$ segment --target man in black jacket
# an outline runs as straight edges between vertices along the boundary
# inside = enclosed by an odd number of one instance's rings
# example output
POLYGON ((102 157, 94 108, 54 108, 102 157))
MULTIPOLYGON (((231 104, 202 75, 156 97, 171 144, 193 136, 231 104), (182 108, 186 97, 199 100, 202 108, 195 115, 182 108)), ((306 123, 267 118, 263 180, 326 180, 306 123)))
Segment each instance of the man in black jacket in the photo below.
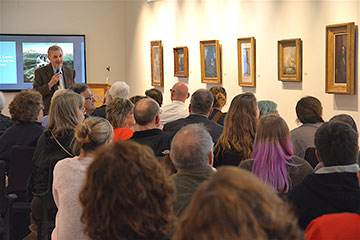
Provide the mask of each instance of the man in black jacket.
POLYGON ((359 171, 358 158, 358 141, 356 132, 348 124, 335 121, 323 124, 315 134, 315 139, 316 155, 320 163, 323 162, 324 166, 308 176, 290 192, 289 199, 293 205, 299 218, 299 224, 301 228, 305 229, 310 222, 314 219, 328 213, 355 212, 360 209, 360 192, 357 174, 359 171))

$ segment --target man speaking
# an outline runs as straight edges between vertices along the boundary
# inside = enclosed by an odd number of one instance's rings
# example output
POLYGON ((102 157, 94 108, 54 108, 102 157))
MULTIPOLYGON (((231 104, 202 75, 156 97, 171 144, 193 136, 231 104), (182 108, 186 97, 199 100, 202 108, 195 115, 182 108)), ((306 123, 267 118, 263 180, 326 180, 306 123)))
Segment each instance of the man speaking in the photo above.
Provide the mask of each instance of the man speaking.
POLYGON ((69 68, 63 65, 63 51, 58 45, 54 45, 48 48, 48 58, 51 62, 46 66, 40 68, 35 71, 35 79, 33 84, 33 88, 41 93, 43 97, 44 111, 44 115, 48 114, 50 103, 51 98, 55 91, 59 89, 66 89, 72 87, 75 83, 75 70, 69 68))

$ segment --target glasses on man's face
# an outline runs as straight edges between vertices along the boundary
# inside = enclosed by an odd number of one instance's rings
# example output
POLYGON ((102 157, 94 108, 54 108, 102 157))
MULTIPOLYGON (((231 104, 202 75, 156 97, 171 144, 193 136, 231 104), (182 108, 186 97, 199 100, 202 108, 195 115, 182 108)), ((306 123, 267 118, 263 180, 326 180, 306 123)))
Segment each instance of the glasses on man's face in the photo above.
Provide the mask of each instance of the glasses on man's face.
POLYGON ((90 95, 90 96, 85 98, 85 100, 92 100, 94 97, 94 95, 90 95))
POLYGON ((175 90, 171 89, 170 88, 170 92, 175 92, 175 90))
POLYGON ((82 106, 81 111, 85 114, 86 113, 86 109, 83 107, 82 106))

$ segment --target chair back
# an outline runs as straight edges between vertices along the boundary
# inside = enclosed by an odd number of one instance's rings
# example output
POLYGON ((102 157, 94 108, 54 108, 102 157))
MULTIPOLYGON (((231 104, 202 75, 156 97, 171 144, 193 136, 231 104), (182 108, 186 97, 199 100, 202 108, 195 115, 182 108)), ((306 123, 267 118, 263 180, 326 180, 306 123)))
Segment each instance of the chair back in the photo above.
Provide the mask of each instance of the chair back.
POLYGON ((6 213, 8 206, 8 200, 6 197, 5 177, 5 170, 6 168, 5 161, 0 161, 0 214, 2 214, 2 215, 6 213))
POLYGON ((315 152, 315 148, 314 147, 310 147, 306 149, 305 155, 305 159, 314 169, 315 167, 318 163, 319 163, 316 156, 315 152))
POLYGON ((28 179, 32 172, 33 168, 33 164, 32 159, 35 149, 35 147, 25 146, 13 146, 11 154, 10 166, 8 176, 9 174, 9 182, 8 191, 9 193, 16 192, 25 192, 28 179))

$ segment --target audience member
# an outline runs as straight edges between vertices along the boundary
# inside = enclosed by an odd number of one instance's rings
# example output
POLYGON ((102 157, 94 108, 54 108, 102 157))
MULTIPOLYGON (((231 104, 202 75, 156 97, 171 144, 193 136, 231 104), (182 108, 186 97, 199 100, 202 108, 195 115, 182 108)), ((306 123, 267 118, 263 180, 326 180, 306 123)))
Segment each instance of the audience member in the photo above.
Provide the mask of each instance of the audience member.
POLYGON ((8 128, 13 125, 13 124, 12 120, 8 117, 4 115, 1 113, 2 111, 5 107, 5 99, 3 94, 0 90, 0 135, 8 128))
POLYGON ((87 84, 75 84, 71 89, 75 92, 79 94, 84 96, 85 100, 85 102, 84 106, 86 111, 85 118, 89 117, 94 111, 96 108, 94 104, 96 102, 94 96, 90 90, 87 84))
MULTIPOLYGON (((85 109, 84 106, 84 97, 70 90, 56 96, 52 101, 49 113, 49 123, 47 129, 39 138, 33 158, 34 166, 30 188, 31 192, 40 194, 46 192, 48 188, 49 178, 49 173, 53 173, 53 168, 59 160, 69 157, 75 157, 71 149, 71 143, 74 136, 74 130, 76 126, 84 120, 85 109)), ((40 198, 34 197, 32 200, 31 206, 32 214, 35 219, 41 219, 41 210, 42 202, 40 198)))
POLYGON ((209 119, 214 121, 223 126, 224 125, 224 121, 226 114, 227 113, 223 113, 222 110, 226 103, 227 99, 227 94, 224 88, 219 86, 215 86, 210 88, 210 92, 213 94, 214 100, 213 106, 213 110, 209 116, 209 119))
POLYGON ((173 213, 173 204, 175 197, 175 191, 173 185, 167 180, 168 176, 165 170, 154 156, 152 150, 149 148, 130 141, 119 141, 113 143, 98 150, 92 163, 88 169, 85 184, 80 194, 80 202, 83 208, 82 220, 85 225, 84 230, 89 239, 98 240, 121 239, 169 239, 174 230, 175 217, 173 213))
POLYGON ((189 124, 198 123, 202 123, 209 132, 211 136, 214 143, 216 143, 220 136, 223 130, 222 126, 208 119, 209 114, 210 114, 213 103, 213 96, 209 90, 205 89, 200 89, 192 94, 189 107, 190 113, 189 117, 179 119, 168 123, 164 125, 164 131, 171 132, 175 133, 183 127, 189 124))
POLYGON ((163 97, 162 93, 159 89, 153 88, 151 89, 149 89, 145 91, 145 94, 146 96, 151 98, 155 100, 159 105, 161 108, 163 101, 163 97))
POLYGON ((270 185, 281 195, 285 194, 296 185, 302 181, 308 174, 312 173, 313 169, 310 164, 306 161, 293 154, 293 148, 290 137, 289 129, 285 121, 281 117, 274 115, 266 115, 260 118, 256 133, 254 144, 253 156, 253 160, 245 160, 240 163, 240 167, 250 171, 264 182, 270 185))
POLYGON ((162 110, 161 115, 161 124, 164 125, 169 122, 182 118, 186 118, 189 114, 189 110, 188 108, 185 104, 186 99, 189 98, 190 94, 188 92, 188 88, 186 84, 179 82, 174 84, 172 88, 170 89, 171 99, 171 103, 162 107, 161 110, 162 110))
POLYGON ((194 195, 188 207, 185 211, 180 220, 179 225, 172 240, 194 240, 223 239, 232 240, 239 239, 243 240, 266 239, 299 240, 304 240, 304 235, 297 225, 297 220, 291 211, 289 206, 279 198, 272 188, 270 188, 248 172, 234 167, 222 167, 212 176, 210 180, 202 184, 194 195))
POLYGON ((161 157, 165 156, 165 152, 169 151, 172 137, 172 135, 163 131, 159 129, 160 123, 160 110, 159 106, 157 102, 151 98, 146 98, 141 100, 135 105, 134 110, 134 115, 137 126, 137 132, 136 130, 130 140, 146 145, 152 148, 154 152, 157 157, 161 157))
POLYGON ((210 135, 206 129, 200 124, 190 124, 178 131, 171 144, 171 151, 170 156, 178 172, 170 177, 175 184, 176 190, 176 200, 174 206, 174 212, 177 217, 181 216, 184 211, 191 200, 192 196, 202 182, 208 180, 215 170, 212 168, 213 160, 213 143, 210 135))
POLYGON ((40 136, 43 133, 44 129, 41 125, 41 123, 43 116, 43 107, 42 97, 40 93, 36 91, 32 90, 23 90, 15 96, 9 106, 9 111, 11 115, 13 121, 15 125, 8 128, 0 138, 0 159, 6 161, 6 168, 8 172, 10 164, 11 157, 12 147, 16 145, 19 146, 30 146, 35 147, 40 136))
POLYGON ((291 137, 294 147, 294 154, 300 157, 304 159, 305 155, 306 149, 310 147, 314 147, 314 135, 316 131, 321 125, 324 122, 322 118, 322 109, 321 102, 317 98, 310 96, 301 98, 297 103, 296 108, 297 119, 303 124, 299 127, 291 130, 291 137))
POLYGON ((134 105, 139 101, 145 98, 147 98, 147 96, 137 95, 130 97, 129 99, 134 105))
POLYGON ((114 83, 113 83, 109 90, 105 93, 105 103, 101 106, 95 109, 93 113, 92 112, 92 116, 96 116, 104 118, 106 118, 106 107, 108 103, 112 101, 113 98, 118 97, 128 99, 130 94, 130 89, 128 85, 124 82, 118 81, 114 83))
POLYGON ((214 167, 218 167, 224 165, 228 165, 239 166, 240 161, 251 158, 253 149, 253 143, 255 136, 258 118, 258 110, 255 96, 251 93, 244 93, 238 95, 233 98, 224 122, 224 130, 217 143, 215 146, 214 157, 214 167))
POLYGON ((263 101, 258 101, 259 117, 260 119, 263 116, 265 116, 270 114, 274 114, 279 115, 277 108, 277 104, 275 102, 268 100, 261 100, 263 101))
POLYGON ((323 124, 315 133, 315 139, 316 155, 319 161, 325 165, 314 173, 309 175, 299 184, 293 188, 289 195, 289 199, 293 204, 299 218, 299 225, 303 230, 314 219, 322 215, 330 213, 355 212, 360 209, 360 192, 357 174, 360 170, 357 162, 358 152, 358 141, 356 132, 346 123, 335 121, 323 124))
POLYGON ((89 118, 75 128, 75 135, 74 152, 76 152, 77 156, 72 158, 67 158, 60 161, 55 165, 53 176, 53 195, 58 211, 56 215, 55 228, 52 233, 52 240, 61 239, 88 239, 81 229, 84 229, 80 220, 82 210, 79 201, 79 195, 83 182, 85 178, 87 169, 93 160, 95 150, 104 144, 111 142, 113 135, 113 129, 111 125, 106 119, 94 117, 93 118, 89 118))
MULTIPOLYGON (((61 94, 69 90, 65 89, 59 89, 57 90, 56 90, 52 96, 51 101, 52 103, 52 101, 56 96, 61 94)), ((45 115, 44 117, 43 115, 42 126, 45 128, 47 128, 48 125, 49 115, 45 115)))
POLYGON ((130 100, 123 98, 115 97, 108 105, 106 109, 106 117, 112 125, 114 129, 114 136, 113 141, 126 140, 133 136, 134 131, 130 128, 135 125, 134 113, 133 112, 134 106, 130 100))

